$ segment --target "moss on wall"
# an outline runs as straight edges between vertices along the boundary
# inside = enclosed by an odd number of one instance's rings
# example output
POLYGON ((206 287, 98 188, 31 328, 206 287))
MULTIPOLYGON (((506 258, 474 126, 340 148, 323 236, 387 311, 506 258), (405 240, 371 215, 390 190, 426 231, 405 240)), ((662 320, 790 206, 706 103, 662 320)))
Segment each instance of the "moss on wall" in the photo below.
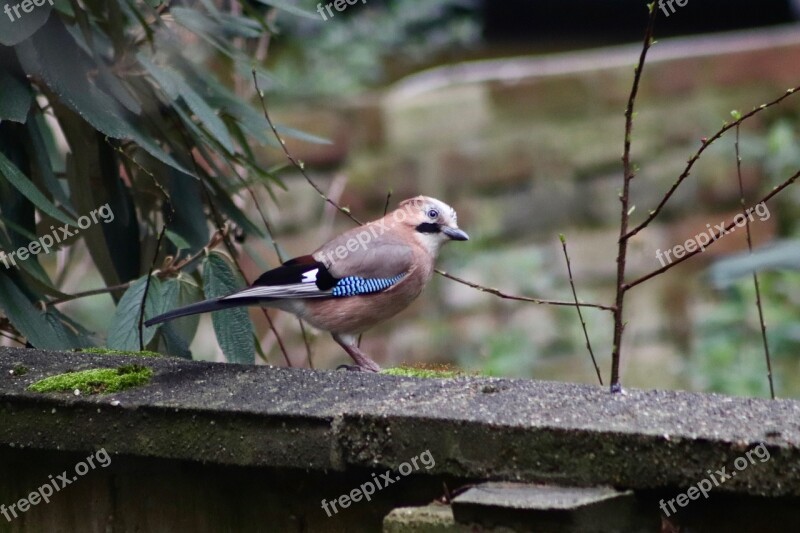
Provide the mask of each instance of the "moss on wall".
POLYGON ((149 368, 137 365, 127 365, 117 368, 109 368, 93 369, 76 372, 72 372, 51 376, 36 382, 29 386, 28 390, 41 393, 56 392, 73 392, 77 390, 84 394, 105 394, 117 392, 130 388, 145 385, 151 378, 154 372, 149 368))

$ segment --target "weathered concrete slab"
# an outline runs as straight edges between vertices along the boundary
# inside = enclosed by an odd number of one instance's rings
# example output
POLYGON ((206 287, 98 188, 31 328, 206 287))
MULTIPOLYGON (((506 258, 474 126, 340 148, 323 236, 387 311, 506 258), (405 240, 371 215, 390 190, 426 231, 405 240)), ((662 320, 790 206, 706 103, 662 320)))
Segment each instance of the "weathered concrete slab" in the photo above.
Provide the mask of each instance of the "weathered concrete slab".
POLYGON ((478 524, 484 527, 499 528, 503 527, 515 530, 547 531, 551 533, 585 533, 607 531, 624 531, 628 533, 657 531, 660 527, 660 520, 656 513, 644 514, 636 511, 637 503, 632 491, 618 491, 609 487, 582 488, 509 483, 484 483, 470 489, 455 498, 452 504, 454 519, 461 524, 478 524))
POLYGON ((136 363, 151 367, 156 373, 150 385, 110 396, 78 397, 68 394, 36 394, 25 391, 29 384, 45 376, 93 367, 131 364, 128 357, 7 349, 0 351, 0 447, 83 452, 103 447, 113 454, 194 461, 217 464, 343 472, 356 468, 393 468, 429 449, 437 464, 429 470, 420 469, 418 474, 465 479, 521 481, 581 486, 609 485, 622 489, 666 489, 691 487, 722 466, 732 473, 735 460, 763 441, 770 457, 753 461, 713 491, 734 494, 800 497, 800 401, 773 401, 677 392, 631 390, 624 395, 609 395, 605 388, 549 382, 479 378, 423 380, 342 372, 325 372, 191 362, 174 359, 136 358, 136 363), (23 377, 9 374, 19 364, 30 370, 23 377))

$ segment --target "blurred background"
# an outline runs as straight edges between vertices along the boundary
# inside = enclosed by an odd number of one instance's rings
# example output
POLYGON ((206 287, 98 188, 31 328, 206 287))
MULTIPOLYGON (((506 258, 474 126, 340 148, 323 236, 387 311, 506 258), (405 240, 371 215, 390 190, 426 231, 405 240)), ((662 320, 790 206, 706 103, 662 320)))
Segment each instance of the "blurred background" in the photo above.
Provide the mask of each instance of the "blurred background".
MULTIPOLYGON (((288 147, 327 194, 363 220, 381 216, 389 192, 391 204, 422 193, 452 204, 471 240, 444 248, 440 267, 456 275, 513 294, 560 300, 572 299, 558 235, 566 235, 579 296, 584 302, 613 303, 625 108, 647 18, 643 2, 623 0, 484 1, 470 0, 366 0, 322 21, 312 1, 297 3, 313 16, 295 16, 291 11, 259 9, 274 31, 267 42, 240 43, 260 56, 270 110, 279 123, 330 142, 309 142, 308 135, 288 140, 288 147)), ((795 186, 769 203, 770 218, 752 223, 756 252, 749 258, 743 231, 728 235, 710 250, 628 293, 622 376, 626 387, 674 388, 766 397, 769 392, 751 271, 759 271, 778 396, 800 396, 800 242, 798 238, 798 191, 795 186)), ((737 111, 746 112, 800 84, 800 35, 798 3, 792 0, 746 1, 690 0, 657 20, 656 35, 637 104, 633 154, 639 173, 633 184, 634 224, 655 207, 697 149, 737 111)), ((383 366, 424 363, 448 364, 488 375, 597 383, 575 310, 502 300, 437 276, 418 302, 392 322, 365 335, 361 346, 383 366)), ((661 267, 655 255, 735 215, 740 204, 732 133, 709 148, 658 220, 633 240, 628 263, 629 280, 661 267)), ((276 240, 287 256, 306 254, 352 223, 326 206, 277 148, 254 147, 259 164, 281 178, 283 186, 253 187, 276 229, 276 240)), ((745 191, 750 204, 800 168, 799 101, 791 98, 744 124, 741 143, 745 191)), ((107 330, 115 303, 106 295, 65 303, 60 309, 100 333, 107 330)), ((609 374, 612 328, 611 313, 588 309, 583 314, 605 380, 609 374)), ((269 241, 244 233, 241 247, 246 275, 251 280, 278 261, 269 241)), ((296 366, 306 365, 304 344, 295 319, 275 314, 276 325, 296 366)), ((329 368, 347 361, 343 351, 326 335, 310 331, 315 366, 329 368)), ((223 360, 209 318, 204 316, 190 349, 196 359, 223 360)), ((72 268, 62 287, 67 293, 103 286, 93 269, 72 268)), ((269 362, 281 365, 282 357, 260 311, 250 311, 269 362)), ((192 35, 183 35, 194 61, 215 64, 214 50, 192 35)), ((246 73, 229 79, 230 88, 255 105, 254 92, 246 73)), ((240 191, 232 197, 244 213, 254 214, 253 199, 240 191)), ((85 254, 78 243, 70 253, 85 254)))

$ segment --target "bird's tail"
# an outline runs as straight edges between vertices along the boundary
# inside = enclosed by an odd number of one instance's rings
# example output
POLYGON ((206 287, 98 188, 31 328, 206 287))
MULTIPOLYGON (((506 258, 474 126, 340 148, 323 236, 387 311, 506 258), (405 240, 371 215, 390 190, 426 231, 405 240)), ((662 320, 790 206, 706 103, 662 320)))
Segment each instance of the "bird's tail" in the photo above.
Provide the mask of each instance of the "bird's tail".
POLYGON ((249 302, 226 300, 223 298, 217 298, 196 303, 173 310, 145 321, 145 325, 148 327, 178 318, 186 316, 244 306, 249 304, 249 302))

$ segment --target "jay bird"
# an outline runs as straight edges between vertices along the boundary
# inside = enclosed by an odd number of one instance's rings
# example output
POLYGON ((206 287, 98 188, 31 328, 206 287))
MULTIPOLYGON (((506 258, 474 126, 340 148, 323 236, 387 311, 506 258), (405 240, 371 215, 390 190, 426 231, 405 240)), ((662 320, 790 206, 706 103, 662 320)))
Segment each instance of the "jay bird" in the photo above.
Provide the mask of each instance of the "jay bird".
POLYGON ((171 311, 146 321, 149 326, 184 316, 242 306, 274 307, 292 313, 319 329, 330 332, 335 340, 358 365, 352 369, 376 372, 381 368, 358 348, 357 339, 361 333, 397 314, 417 298, 434 273, 434 264, 441 246, 450 240, 467 241, 469 236, 457 226, 457 213, 448 205, 434 198, 419 196, 401 202, 396 210, 377 220, 339 235, 310 254, 292 259, 262 275, 249 287, 226 296, 200 302, 171 311))

